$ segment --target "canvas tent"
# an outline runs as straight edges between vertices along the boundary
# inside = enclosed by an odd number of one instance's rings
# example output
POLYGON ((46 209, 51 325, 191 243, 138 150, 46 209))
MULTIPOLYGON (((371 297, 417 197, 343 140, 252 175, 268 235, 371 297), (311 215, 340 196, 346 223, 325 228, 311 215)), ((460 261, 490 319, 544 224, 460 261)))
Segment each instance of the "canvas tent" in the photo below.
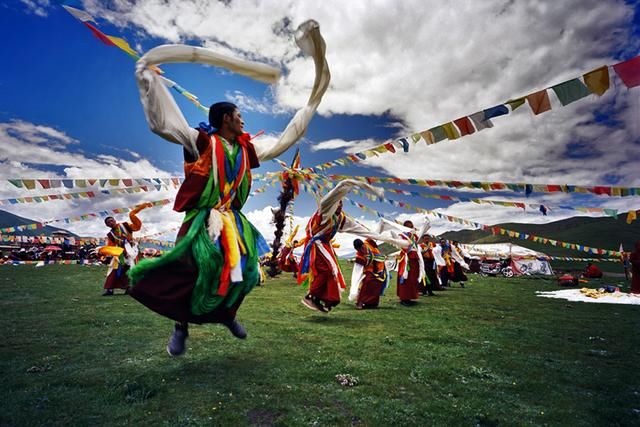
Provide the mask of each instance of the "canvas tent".
POLYGON ((516 275, 531 274, 553 275, 553 271, 549 262, 549 258, 546 254, 539 252, 520 246, 509 243, 497 243, 493 244, 477 244, 461 245, 472 259, 502 259, 511 258, 512 262, 511 267, 516 275))

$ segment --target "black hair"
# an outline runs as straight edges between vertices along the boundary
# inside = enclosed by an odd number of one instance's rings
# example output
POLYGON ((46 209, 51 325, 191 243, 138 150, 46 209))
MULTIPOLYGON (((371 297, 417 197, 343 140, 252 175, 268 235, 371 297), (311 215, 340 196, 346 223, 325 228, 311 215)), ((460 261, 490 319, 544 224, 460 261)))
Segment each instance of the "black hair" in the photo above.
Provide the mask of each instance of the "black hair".
POLYGON ((223 122, 223 118, 225 114, 231 114, 238 108, 235 104, 228 102, 217 102, 210 106, 209 113, 209 119, 210 125, 217 129, 221 128, 223 122))
POLYGON ((362 240, 360 239, 356 239, 353 241, 353 245, 356 250, 359 250, 363 245, 364 244, 362 240))
POLYGON ((115 221, 115 218, 111 216, 109 216, 105 218, 104 221, 105 225, 107 225, 107 220, 110 219, 114 219, 115 221))
POLYGON ((409 228, 413 228, 414 226, 412 222, 413 221, 408 220, 404 222, 403 225, 404 226, 409 228))

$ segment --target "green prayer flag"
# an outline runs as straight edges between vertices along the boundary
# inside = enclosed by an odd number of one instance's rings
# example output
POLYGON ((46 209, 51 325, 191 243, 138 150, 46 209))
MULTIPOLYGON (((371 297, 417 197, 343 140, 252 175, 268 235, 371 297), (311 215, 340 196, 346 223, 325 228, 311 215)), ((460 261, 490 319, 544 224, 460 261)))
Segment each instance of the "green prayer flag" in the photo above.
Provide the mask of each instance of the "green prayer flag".
POLYGON ((571 80, 561 83, 552 87, 553 91, 555 92, 560 101, 563 106, 565 106, 575 101, 592 94, 585 84, 580 81, 580 80, 576 78, 571 80))

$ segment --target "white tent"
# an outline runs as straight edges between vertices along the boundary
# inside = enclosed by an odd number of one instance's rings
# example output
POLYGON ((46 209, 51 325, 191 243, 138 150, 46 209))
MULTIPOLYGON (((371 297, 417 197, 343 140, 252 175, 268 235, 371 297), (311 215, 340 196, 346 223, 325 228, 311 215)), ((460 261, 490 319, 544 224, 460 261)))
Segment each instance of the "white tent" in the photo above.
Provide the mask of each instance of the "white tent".
POLYGON ((469 244, 461 245, 473 259, 481 259, 485 258, 492 259, 500 259, 511 258, 512 262, 511 266, 515 274, 519 275, 526 274, 534 274, 553 275, 553 271, 549 262, 549 256, 541 252, 536 251, 520 246, 509 243, 496 243, 494 244, 469 244))

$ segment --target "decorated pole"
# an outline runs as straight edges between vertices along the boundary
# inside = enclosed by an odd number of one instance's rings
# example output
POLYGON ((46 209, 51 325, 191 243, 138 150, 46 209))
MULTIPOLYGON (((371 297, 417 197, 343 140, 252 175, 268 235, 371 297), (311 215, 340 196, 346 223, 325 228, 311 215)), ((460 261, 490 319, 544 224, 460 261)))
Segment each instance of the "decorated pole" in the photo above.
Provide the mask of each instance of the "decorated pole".
MULTIPOLYGON (((296 178, 286 170, 282 173, 282 189, 277 199, 279 203, 279 207, 273 212, 273 221, 275 225, 274 240, 272 246, 272 255, 268 264, 269 268, 267 272, 270 277, 276 277, 281 271, 278 266, 278 260, 283 232, 285 225, 286 214, 289 203, 293 201, 298 192, 298 187, 296 178)), ((291 169, 295 169, 299 168, 300 161, 298 148, 291 165, 291 169)))

